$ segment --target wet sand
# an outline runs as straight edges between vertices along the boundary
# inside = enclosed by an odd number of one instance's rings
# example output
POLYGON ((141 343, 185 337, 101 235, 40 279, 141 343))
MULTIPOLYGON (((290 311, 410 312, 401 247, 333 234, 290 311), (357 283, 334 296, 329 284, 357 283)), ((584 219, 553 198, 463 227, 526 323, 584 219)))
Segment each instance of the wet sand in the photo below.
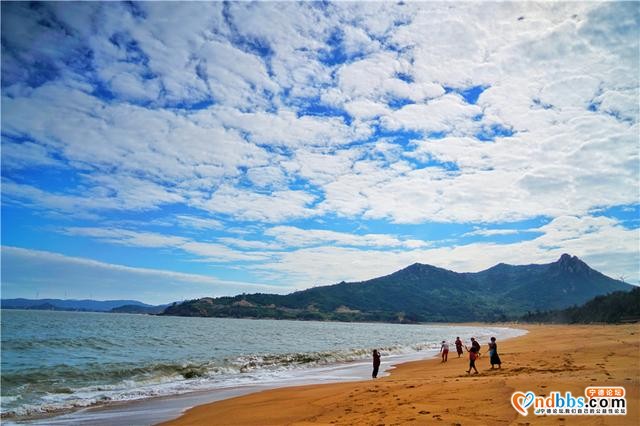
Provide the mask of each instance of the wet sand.
POLYGON ((442 364, 438 358, 399 365, 388 377, 358 382, 304 386, 270 390, 200 406, 189 410, 181 417, 162 425, 348 425, 460 424, 513 425, 564 424, 597 425, 637 425, 640 417, 640 324, 621 325, 539 326, 519 324, 515 327, 530 330, 527 335, 497 343, 502 361, 502 369, 491 370, 485 341, 482 348, 483 356, 476 362, 480 375, 467 375, 468 361, 467 354, 460 358, 450 352, 449 362, 442 364), (583 396, 586 386, 607 386, 626 387, 627 416, 572 416, 568 415, 539 417, 531 413, 526 417, 518 414, 510 404, 511 393, 532 391, 537 395, 547 395, 550 391, 570 392, 575 396, 583 396))

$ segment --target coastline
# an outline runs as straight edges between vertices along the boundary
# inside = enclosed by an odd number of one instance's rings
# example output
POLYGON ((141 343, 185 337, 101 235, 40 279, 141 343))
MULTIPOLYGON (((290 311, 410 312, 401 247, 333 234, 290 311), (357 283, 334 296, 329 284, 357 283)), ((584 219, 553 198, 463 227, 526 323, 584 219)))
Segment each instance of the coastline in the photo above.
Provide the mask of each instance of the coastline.
MULTIPOLYGON (((459 358, 454 352, 447 363, 442 364, 438 358, 404 363, 395 366, 390 375, 375 380, 289 387, 263 391, 194 407, 176 419, 160 424, 164 426, 180 426, 210 424, 240 425, 323 424, 422 424, 441 420, 445 424, 529 424, 635 425, 640 415, 640 328, 637 324, 617 325, 514 325, 529 332, 523 336, 497 342, 504 368, 490 371, 486 354, 477 361, 480 375, 467 375, 468 361, 466 354, 459 358), (627 416, 520 416, 510 404, 511 393, 532 391, 540 397, 554 391, 583 395, 586 386, 625 386, 627 407, 627 416)), ((484 353, 487 343, 482 341, 484 353)))
MULTIPOLYGON (((516 329, 513 324, 494 324, 466 323, 462 324, 428 323, 412 326, 403 325, 396 329, 396 325, 364 324, 354 329, 353 340, 344 341, 344 328, 351 329, 351 324, 339 324, 334 340, 342 343, 341 349, 318 353, 320 362, 316 364, 313 357, 309 358, 312 362, 290 368, 285 364, 274 370, 257 368, 246 375, 213 377, 215 381, 201 380, 178 382, 184 392, 164 393, 165 386, 134 388, 133 398, 109 399, 77 409, 50 411, 46 413, 15 417, 9 416, 2 419, 9 424, 109 425, 145 426, 177 418, 187 409, 212 402, 272 389, 308 385, 321 385, 331 383, 358 382, 371 376, 370 349, 363 352, 360 348, 370 342, 372 331, 382 334, 376 339, 383 351, 383 360, 379 377, 386 375, 385 371, 395 365, 434 357, 438 352, 440 340, 452 336, 475 336, 485 342, 492 334, 503 340, 527 332, 521 329, 516 329), (423 335, 431 337, 413 343, 423 335), (149 393, 157 389, 158 394, 149 393)), ((299 339, 290 341, 295 351, 311 351, 319 347, 314 343, 310 346, 300 346, 299 339)), ((280 327, 298 329, 301 324, 305 330, 314 324, 285 321, 280 327), (296 327, 288 327, 289 322, 296 327)), ((325 330, 325 334, 314 337, 326 336, 325 323, 317 323, 323 327, 313 326, 311 331, 325 330)), ((329 331, 336 327, 330 326, 329 331)))

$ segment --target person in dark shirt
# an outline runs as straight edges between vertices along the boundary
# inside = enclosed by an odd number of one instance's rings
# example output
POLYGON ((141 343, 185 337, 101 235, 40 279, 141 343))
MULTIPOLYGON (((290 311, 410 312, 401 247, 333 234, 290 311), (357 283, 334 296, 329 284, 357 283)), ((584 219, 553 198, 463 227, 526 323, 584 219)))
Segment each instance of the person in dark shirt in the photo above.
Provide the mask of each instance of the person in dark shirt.
POLYGON ((381 358, 380 354, 377 349, 373 349, 373 367, 372 378, 377 378, 378 370, 379 372, 379 367, 381 362, 381 358))
POLYGON ((455 341, 456 350, 459 358, 463 353, 463 344, 459 337, 457 337, 455 341))
POLYGON ((472 342, 471 344, 472 348, 475 348, 475 351, 477 355, 477 358, 481 356, 480 351, 481 347, 479 342, 474 338, 472 336, 471 341, 472 342))
POLYGON ((488 345, 489 347, 489 351, 491 368, 494 369, 494 365, 498 365, 498 368, 501 368, 501 361, 499 356, 497 352, 497 346, 496 339, 495 337, 491 337, 491 341, 488 345))

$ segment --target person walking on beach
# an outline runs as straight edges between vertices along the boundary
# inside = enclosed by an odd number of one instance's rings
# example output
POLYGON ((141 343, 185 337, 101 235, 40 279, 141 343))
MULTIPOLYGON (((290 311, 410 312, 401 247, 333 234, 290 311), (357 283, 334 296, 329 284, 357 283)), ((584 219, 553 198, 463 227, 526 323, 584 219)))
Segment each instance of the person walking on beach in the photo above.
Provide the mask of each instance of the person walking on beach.
POLYGON ((473 337, 470 338, 472 339, 470 339, 472 343, 471 344, 472 348, 475 348, 475 351, 477 355, 476 358, 479 358, 481 354, 480 355, 480 351, 481 347, 479 342, 473 337))
POLYGON ((440 351, 442 355, 442 363, 443 363, 447 362, 449 349, 449 344, 444 340, 443 339, 440 351))
POLYGON ((380 354, 377 349, 373 349, 373 367, 372 378, 377 378, 378 370, 379 372, 379 367, 381 362, 381 358, 380 354))
POLYGON ((496 339, 495 337, 491 337, 491 342, 487 345, 489 346, 489 350, 491 369, 494 369, 494 365, 498 365, 499 370, 501 367, 501 361, 499 356, 497 352, 497 346, 496 339))
POLYGON ((458 355, 458 359, 463 353, 463 348, 462 350, 463 345, 462 340, 461 342, 460 337, 457 337, 455 341, 456 350, 458 355))
POLYGON ((479 374, 479 373, 475 366, 475 361, 478 357, 478 352, 476 347, 472 345, 471 349, 466 346, 465 347, 469 354, 469 368, 466 372, 470 374, 472 368, 475 372, 475 374, 479 374))

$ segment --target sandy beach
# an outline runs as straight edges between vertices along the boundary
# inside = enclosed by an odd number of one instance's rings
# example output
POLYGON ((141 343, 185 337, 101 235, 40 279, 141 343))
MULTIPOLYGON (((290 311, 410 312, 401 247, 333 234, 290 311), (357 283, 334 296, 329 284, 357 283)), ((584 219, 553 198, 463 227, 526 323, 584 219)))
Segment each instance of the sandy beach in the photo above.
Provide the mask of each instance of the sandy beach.
POLYGON ((435 424, 536 425, 540 424, 621 425, 637 425, 640 415, 640 325, 518 325, 530 331, 527 335, 498 343, 503 369, 491 371, 485 341, 482 348, 483 356, 476 362, 480 375, 467 375, 468 356, 457 358, 454 347, 447 364, 434 359, 403 364, 392 370, 388 377, 357 382, 284 388, 266 391, 196 407, 187 411, 181 418, 162 424, 172 426, 195 425, 328 425, 332 424, 375 425, 435 424), (533 392, 540 397, 555 391, 563 393, 569 391, 575 396, 583 396, 587 386, 623 386, 626 390, 627 416, 535 416, 531 410, 526 418, 511 407, 510 399, 513 392, 533 392))

